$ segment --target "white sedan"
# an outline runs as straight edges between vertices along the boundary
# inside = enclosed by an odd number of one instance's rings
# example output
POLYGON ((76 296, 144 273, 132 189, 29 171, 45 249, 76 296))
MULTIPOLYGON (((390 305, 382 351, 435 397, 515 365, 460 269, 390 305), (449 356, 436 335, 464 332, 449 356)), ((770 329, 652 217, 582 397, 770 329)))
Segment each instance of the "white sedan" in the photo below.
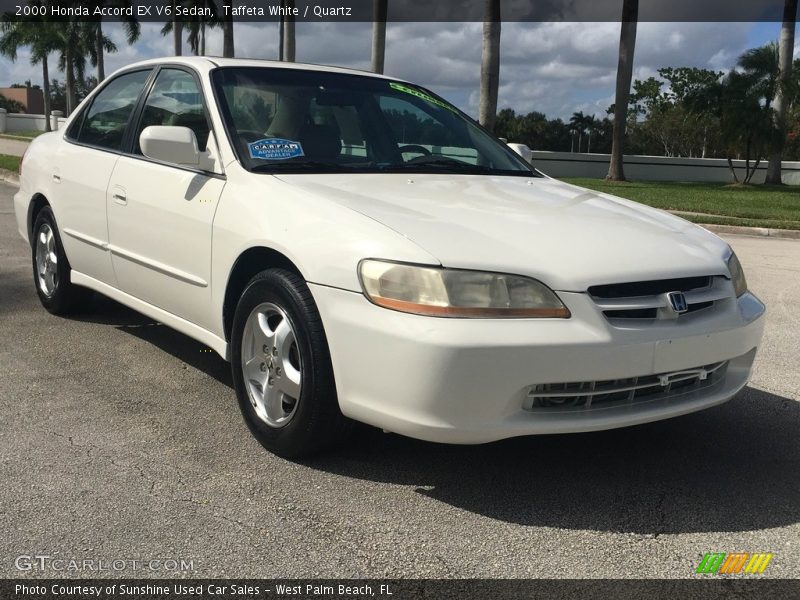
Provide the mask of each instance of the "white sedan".
POLYGON ((354 420, 426 441, 480 443, 520 435, 601 430, 673 417, 723 403, 745 386, 762 336, 764 306, 748 289, 741 266, 728 245, 710 232, 664 212, 556 181, 541 174, 445 100, 418 85, 360 72, 328 67, 216 58, 172 58, 138 63, 115 73, 84 101, 62 130, 37 137, 24 157, 15 207, 20 234, 31 243, 35 288, 44 307, 56 315, 89 308, 89 294, 99 292, 204 343, 231 363, 236 392, 247 425, 265 447, 282 456, 306 455, 342 439, 354 420))

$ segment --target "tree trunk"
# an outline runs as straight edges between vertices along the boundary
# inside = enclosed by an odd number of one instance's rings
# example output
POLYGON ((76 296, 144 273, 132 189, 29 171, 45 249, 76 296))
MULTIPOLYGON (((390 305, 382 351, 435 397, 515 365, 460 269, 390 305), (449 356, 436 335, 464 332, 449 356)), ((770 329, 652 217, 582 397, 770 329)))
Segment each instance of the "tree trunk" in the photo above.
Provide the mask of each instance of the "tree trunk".
POLYGON ((731 155, 726 155, 727 161, 735 183, 738 184, 739 180, 735 171, 732 160, 730 156, 731 155))
POLYGON ((173 24, 173 30, 174 56, 182 56, 182 43, 183 23, 179 21, 177 17, 174 17, 173 24))
POLYGON ((638 0, 624 0, 623 7, 619 49, 619 55, 615 95, 615 104, 612 143, 612 152, 607 179, 617 181, 625 181, 623 160, 625 133, 632 76, 638 13, 638 0))
POLYGON ((749 172, 745 181, 745 183, 750 183, 750 182, 755 174, 760 164, 761 160, 760 156, 759 158, 757 158, 751 171, 749 172))
POLYGON ((104 55, 103 38, 102 21, 97 23, 95 42, 95 49, 97 57, 97 74, 98 84, 102 82, 105 78, 104 65, 104 55))
POLYGON ((65 51, 65 75, 66 109, 66 116, 69 116, 75 107, 75 86, 72 54, 72 50, 68 45, 65 51))
POLYGON ((388 0, 374 0, 374 14, 372 44, 372 71, 380 74, 384 73, 385 53, 386 24, 388 7, 388 0))
POLYGON ((574 153, 574 146, 575 136, 573 132, 570 137, 571 141, 571 147, 570 152, 573 153, 574 153))
MULTIPOLYGON (((288 15, 284 17, 283 24, 283 53, 282 60, 289 62, 295 62, 296 54, 295 25, 295 17, 292 15, 288 15)), ((295 5, 295 0, 285 0, 285 6, 290 9, 294 9, 295 5)))
POLYGON ((205 57, 206 51, 206 29, 205 22, 201 22, 200 29, 200 55, 205 57))
MULTIPOLYGON (((225 16, 223 24, 223 57, 227 58, 231 58, 235 56, 234 41, 234 26, 233 17, 230 13, 225 16)), ((235 3, 231 0, 231 7, 232 9, 235 3)))
POLYGON ((773 121, 772 125, 770 153, 765 182, 767 184, 778 185, 782 184, 782 154, 786 138, 786 116, 788 102, 784 96, 785 88, 791 77, 794 47, 795 25, 798 6, 798 0, 785 0, 783 20, 779 45, 779 80, 773 104, 773 121))
POLYGON ((591 132, 589 132, 587 138, 587 153, 590 154, 591 152, 591 132))
POLYGON ((43 95, 45 119, 45 131, 47 132, 51 131, 51 114, 50 87, 49 76, 48 55, 44 54, 42 61, 43 85, 43 95))
POLYGON ((751 143, 749 138, 746 144, 745 167, 745 176, 743 182, 745 184, 749 183, 750 175, 750 165, 751 147, 751 143))
POLYGON ((579 131, 578 134, 578 153, 581 153, 582 149, 582 132, 579 131))
POLYGON ((485 7, 483 27, 482 55, 480 89, 479 121, 488 131, 493 132, 496 118, 499 87, 500 53, 501 18, 500 0, 485 0, 485 7))

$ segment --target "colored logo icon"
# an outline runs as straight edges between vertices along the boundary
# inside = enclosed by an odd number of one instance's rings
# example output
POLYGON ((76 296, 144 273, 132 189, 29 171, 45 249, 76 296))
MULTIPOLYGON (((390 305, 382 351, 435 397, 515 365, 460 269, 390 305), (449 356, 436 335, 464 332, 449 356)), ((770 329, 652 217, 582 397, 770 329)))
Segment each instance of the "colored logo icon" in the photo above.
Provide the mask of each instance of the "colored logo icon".
POLYGON ((764 572, 775 554, 769 553, 706 553, 697 568, 695 573, 711 574, 736 574, 740 573, 751 574, 760 574, 764 572))

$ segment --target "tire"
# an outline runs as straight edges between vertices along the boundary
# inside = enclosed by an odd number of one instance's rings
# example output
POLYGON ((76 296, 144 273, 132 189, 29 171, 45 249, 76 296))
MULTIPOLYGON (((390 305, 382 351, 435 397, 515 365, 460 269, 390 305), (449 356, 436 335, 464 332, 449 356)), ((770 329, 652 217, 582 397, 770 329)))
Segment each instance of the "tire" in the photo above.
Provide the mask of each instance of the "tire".
POLYGON ((232 371, 235 390, 244 419, 251 432, 266 449, 283 458, 298 458, 311 455, 341 442, 349 433, 352 423, 340 413, 332 365, 324 329, 313 298, 304 280, 296 274, 282 269, 269 269, 258 274, 249 282, 238 302, 232 328, 232 371))
POLYGON ((92 291, 71 283, 71 268, 64 251, 60 235, 50 206, 46 206, 38 212, 33 229, 33 237, 31 241, 34 283, 40 300, 45 309, 55 315, 66 315, 86 310, 91 305, 92 291))

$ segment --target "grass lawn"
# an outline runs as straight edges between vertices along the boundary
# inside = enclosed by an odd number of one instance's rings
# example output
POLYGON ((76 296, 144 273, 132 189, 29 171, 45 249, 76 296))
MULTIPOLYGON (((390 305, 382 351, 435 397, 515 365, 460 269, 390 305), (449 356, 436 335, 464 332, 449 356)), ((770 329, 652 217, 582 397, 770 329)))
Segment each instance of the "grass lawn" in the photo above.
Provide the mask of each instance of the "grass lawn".
POLYGON ((18 173, 21 160, 21 157, 0 154, 0 169, 4 169, 18 173))
POLYGON ((30 140, 44 133, 44 131, 34 130, 23 130, 21 131, 17 131, 4 133, 0 134, 0 137, 11 139, 15 139, 30 140))
POLYGON ((800 229, 800 186, 732 186, 723 184, 705 183, 652 182, 638 181, 616 183, 598 179, 578 178, 563 178, 566 182, 629 199, 666 210, 705 213, 701 215, 680 215, 694 222, 789 229, 800 229))

